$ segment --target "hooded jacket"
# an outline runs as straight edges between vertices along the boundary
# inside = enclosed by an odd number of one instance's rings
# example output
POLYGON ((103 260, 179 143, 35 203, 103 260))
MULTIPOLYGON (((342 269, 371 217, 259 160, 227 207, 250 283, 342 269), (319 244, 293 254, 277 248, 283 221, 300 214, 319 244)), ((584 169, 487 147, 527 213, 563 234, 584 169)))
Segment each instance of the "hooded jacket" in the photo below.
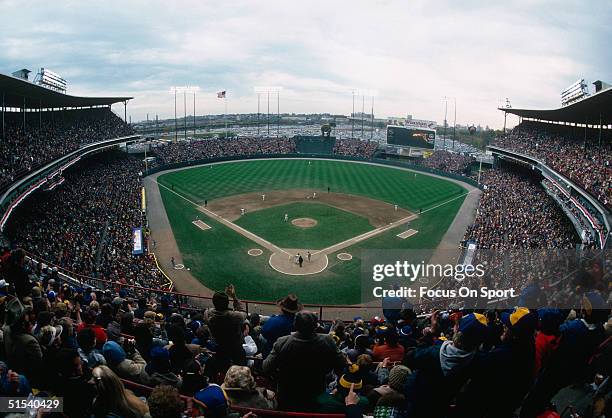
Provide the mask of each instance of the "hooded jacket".
POLYGON ((109 341, 103 345, 102 352, 110 368, 117 373, 118 376, 122 378, 146 385, 151 383, 150 377, 145 369, 146 365, 145 361, 135 349, 134 353, 128 358, 123 348, 117 343, 113 341, 109 341))
POLYGON ((446 416, 447 410, 451 400, 470 376, 475 353, 459 349, 450 341, 445 341, 444 344, 415 349, 411 356, 407 358, 407 366, 414 371, 408 378, 403 390, 406 397, 406 408, 412 418, 433 418, 446 416))

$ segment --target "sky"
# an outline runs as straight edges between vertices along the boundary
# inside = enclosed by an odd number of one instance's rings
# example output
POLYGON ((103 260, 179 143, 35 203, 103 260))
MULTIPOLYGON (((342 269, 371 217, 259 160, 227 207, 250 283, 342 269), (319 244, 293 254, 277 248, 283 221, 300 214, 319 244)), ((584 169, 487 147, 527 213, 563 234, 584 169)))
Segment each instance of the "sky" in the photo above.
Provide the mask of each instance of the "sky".
MULTIPOLYGON (((104 96, 118 95, 135 97, 128 105, 128 114, 135 122, 158 114, 160 119, 174 117, 174 98, 169 89, 173 86, 197 86, 196 115, 224 113, 224 101, 216 98, 216 91, 227 90, 228 113, 253 113, 257 111, 256 86, 280 86, 280 112, 301 113, 327 112, 348 115, 352 110, 353 92, 366 95, 364 109, 369 113, 373 102, 376 117, 412 115, 416 118, 443 121, 446 96, 449 120, 452 124, 456 102, 457 123, 487 125, 498 128, 503 125, 503 114, 496 109, 508 97, 513 107, 554 108, 560 106, 560 92, 578 79, 612 81, 612 2, 608 0, 577 1, 573 0, 440 1, 436 0, 268 1, 264 0, 184 1, 29 1, 0 0, 0 73, 8 74, 23 67, 35 71, 43 66, 60 74, 69 82, 68 94, 104 96)), ((193 96, 188 97, 187 114, 193 114, 193 96)), ((362 110, 363 98, 356 97, 356 111, 362 110)), ((268 110, 265 93, 261 102, 262 112, 268 110)), ((115 105, 114 110, 123 114, 123 105, 115 105)), ((183 101, 179 99, 178 112, 183 114, 183 101)), ((274 94, 271 109, 277 110, 274 94)))

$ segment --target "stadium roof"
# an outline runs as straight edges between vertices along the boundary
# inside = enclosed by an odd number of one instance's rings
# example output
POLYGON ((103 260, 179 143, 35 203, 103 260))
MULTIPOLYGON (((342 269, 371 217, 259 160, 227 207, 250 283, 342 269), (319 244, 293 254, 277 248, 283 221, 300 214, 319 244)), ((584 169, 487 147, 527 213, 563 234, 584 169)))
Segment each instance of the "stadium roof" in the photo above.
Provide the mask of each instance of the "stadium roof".
POLYGON ((612 125, 612 87, 587 97, 584 99, 560 108, 547 110, 540 110, 509 108, 500 107, 498 109, 521 117, 535 119, 558 122, 564 122, 596 125, 600 125, 600 117, 603 125, 612 125))
POLYGON ((24 104, 23 99, 26 99, 26 108, 38 108, 40 104, 44 108, 81 107, 109 105, 131 99, 133 97, 85 97, 73 96, 57 92, 15 77, 0 74, 0 94, 4 94, 6 107, 21 108, 24 104))

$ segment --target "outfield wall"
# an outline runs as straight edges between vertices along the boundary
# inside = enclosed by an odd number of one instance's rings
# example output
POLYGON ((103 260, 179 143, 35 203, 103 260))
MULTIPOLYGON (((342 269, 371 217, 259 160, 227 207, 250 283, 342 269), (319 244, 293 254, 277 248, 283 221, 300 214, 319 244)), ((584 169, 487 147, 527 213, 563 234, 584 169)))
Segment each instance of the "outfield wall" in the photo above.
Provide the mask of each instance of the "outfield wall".
POLYGON ((371 159, 336 155, 322 154, 302 154, 294 153, 292 154, 259 154, 240 156, 218 157, 214 158, 189 161, 177 163, 161 165, 151 168, 147 171, 146 175, 154 174, 161 171, 184 168, 206 164, 227 161, 233 161, 259 159, 264 158, 277 159, 300 158, 298 159, 311 158, 345 161, 365 162, 404 168, 440 176, 460 181, 481 189, 483 188, 473 179, 463 176, 413 164, 398 161, 375 158, 371 159))

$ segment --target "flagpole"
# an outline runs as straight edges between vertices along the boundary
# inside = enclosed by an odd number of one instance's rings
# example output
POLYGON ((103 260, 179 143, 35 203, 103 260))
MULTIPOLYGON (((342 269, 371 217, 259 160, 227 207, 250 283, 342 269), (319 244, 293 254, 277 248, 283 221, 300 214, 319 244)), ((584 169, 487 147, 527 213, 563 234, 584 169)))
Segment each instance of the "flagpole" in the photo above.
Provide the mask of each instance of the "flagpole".
POLYGON ((225 112, 225 117, 224 115, 225 123, 225 139, 227 139, 228 135, 228 130, 227 111, 227 99, 226 92, 224 96, 225 112))
POLYGON ((257 135, 259 138, 260 134, 260 94, 258 91, 257 96, 257 135))

